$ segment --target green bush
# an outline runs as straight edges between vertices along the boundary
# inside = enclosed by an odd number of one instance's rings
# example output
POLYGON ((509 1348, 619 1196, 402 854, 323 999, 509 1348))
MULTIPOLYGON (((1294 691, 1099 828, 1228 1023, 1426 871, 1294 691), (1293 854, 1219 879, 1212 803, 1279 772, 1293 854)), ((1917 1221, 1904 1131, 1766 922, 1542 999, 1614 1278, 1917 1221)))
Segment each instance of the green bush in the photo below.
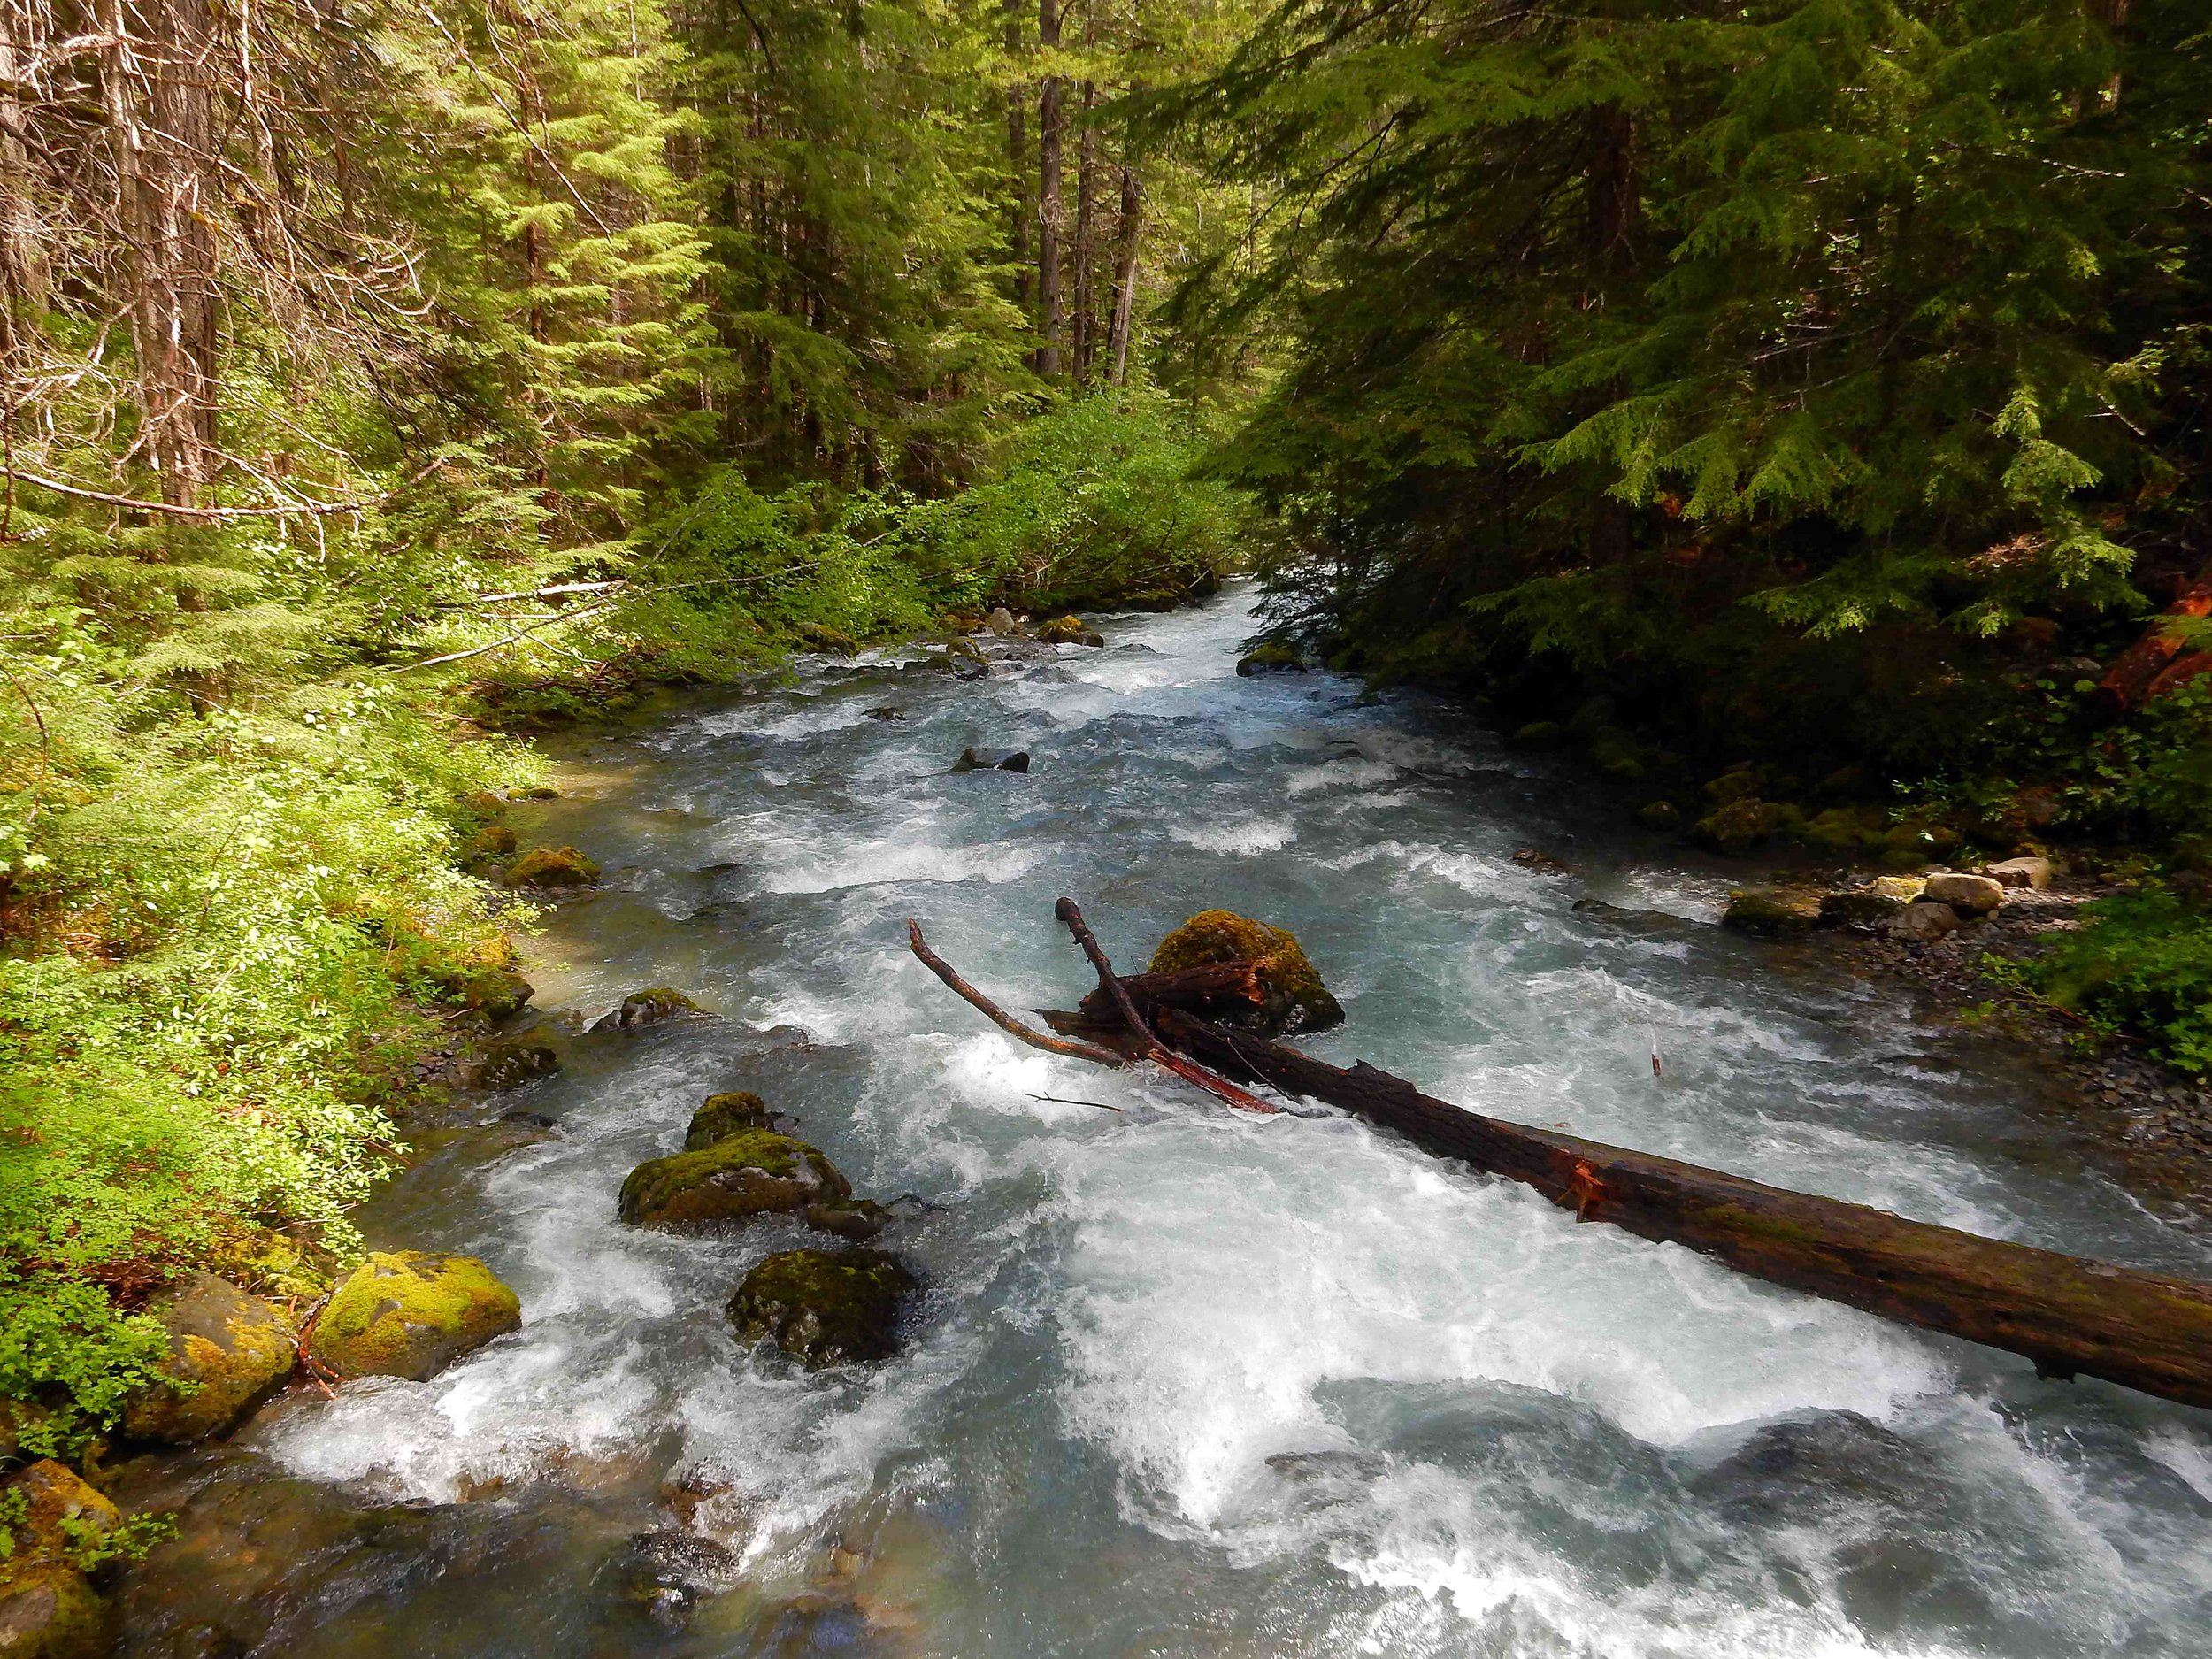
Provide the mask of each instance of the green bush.
POLYGON ((2029 980, 2060 1006, 2076 1010, 2103 1033, 2128 1031, 2143 1035, 2160 1059, 2199 1079, 2212 1075, 2212 915, 2189 908, 2171 893, 2158 891, 2121 896, 2088 906, 2090 925, 2028 966, 2029 980))

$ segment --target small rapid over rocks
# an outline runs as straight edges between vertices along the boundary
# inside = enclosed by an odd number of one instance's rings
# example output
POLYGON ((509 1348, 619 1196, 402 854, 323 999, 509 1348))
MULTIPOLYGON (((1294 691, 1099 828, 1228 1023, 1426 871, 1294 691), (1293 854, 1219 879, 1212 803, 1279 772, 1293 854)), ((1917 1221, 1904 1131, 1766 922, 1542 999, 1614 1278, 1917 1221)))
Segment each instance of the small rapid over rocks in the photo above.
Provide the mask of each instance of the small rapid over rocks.
POLYGON ((526 964, 544 1014, 518 1034, 561 1061, 437 1138, 361 1217, 371 1242, 480 1256, 522 1298, 524 1326, 424 1382, 387 1377, 287 1396, 232 1445, 177 1460, 134 1501, 179 1509, 181 1526, 119 1593, 127 1652, 312 1655, 2042 1655, 2212 1653, 2212 1417, 2103 1385, 2039 1382, 2027 1363, 1742 1279, 1684 1250, 1586 1225, 1520 1187, 1455 1170, 1321 1108, 1250 1118, 1155 1075, 1109 1072, 1021 1048, 949 995, 906 952, 904 917, 1002 1002, 1071 1006, 1095 980, 1050 917, 1069 892, 1127 968, 1192 911, 1218 906, 1294 930, 1348 1018, 1300 1042, 1340 1063, 1364 1056, 1469 1107, 1984 1233, 2209 1278, 2212 1246, 2080 1157, 2027 1064, 1916 1025, 1895 994, 1841 977, 1806 946, 1735 937, 1712 926, 1732 879, 1603 828, 1546 761, 1504 753, 1428 703, 1323 673, 1238 675, 1249 595, 1202 609, 1102 622, 1105 648, 1067 643, 964 683, 897 657, 816 664, 783 687, 675 700, 632 728, 567 741, 560 799, 516 809, 532 839, 587 851, 599 884, 554 906, 526 964), (878 1240, 915 1275, 898 1357, 812 1371, 733 1329, 725 1304, 766 1257, 824 1243, 795 1213, 698 1234, 624 1225, 615 1207, 626 1172, 679 1147, 703 1098, 752 1091, 864 1193, 913 1195, 878 1240), (592 1032, 637 985, 682 987, 711 1018, 592 1032), (1029 772, 947 769, 984 748, 1028 752, 1029 772), (1513 856, 1532 841, 1570 860, 1568 873, 1513 856))

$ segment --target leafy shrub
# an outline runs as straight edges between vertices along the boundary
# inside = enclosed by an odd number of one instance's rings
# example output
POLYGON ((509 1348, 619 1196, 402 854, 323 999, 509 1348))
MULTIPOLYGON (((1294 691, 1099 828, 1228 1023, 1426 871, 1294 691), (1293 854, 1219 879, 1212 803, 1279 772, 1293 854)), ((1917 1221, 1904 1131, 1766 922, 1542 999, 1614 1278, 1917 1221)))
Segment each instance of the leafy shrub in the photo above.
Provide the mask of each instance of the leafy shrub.
POLYGON ((2087 906, 2092 924, 2027 967, 2030 980, 2055 1002, 2084 1015, 2101 1032, 2139 1032, 2161 1059, 2199 1079, 2212 1074, 2212 915, 2188 908, 2170 892, 2153 891, 2117 897, 2087 906))

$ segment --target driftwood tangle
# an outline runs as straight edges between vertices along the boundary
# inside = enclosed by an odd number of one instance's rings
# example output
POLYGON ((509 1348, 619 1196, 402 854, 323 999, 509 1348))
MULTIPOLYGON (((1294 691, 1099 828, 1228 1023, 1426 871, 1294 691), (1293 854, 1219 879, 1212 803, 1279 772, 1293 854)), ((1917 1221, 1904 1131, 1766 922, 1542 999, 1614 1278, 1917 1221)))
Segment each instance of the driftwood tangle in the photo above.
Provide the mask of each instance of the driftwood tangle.
MULTIPOLYGON (((1324 1101, 1400 1134, 1425 1151, 1527 1184, 1583 1219, 1609 1223, 1652 1240, 1683 1244, 1744 1273, 1914 1325, 2024 1355, 2047 1377, 2093 1376, 2193 1406, 2212 1407, 2212 1286, 1913 1221, 1870 1207, 1783 1189, 1709 1169, 1490 1118, 1423 1094, 1411 1083, 1362 1063, 1341 1069, 1282 1044, 1199 1018, 1174 1004, 1193 999, 1140 985, 1153 975, 1118 981, 1094 940, 1087 943, 1114 1015, 1087 996, 1083 1014, 1044 1013, 1049 1024, 1092 1041, 1045 1036, 1002 1014, 926 950, 915 927, 915 951, 953 987, 1025 1041, 1110 1065, 1150 1057, 1219 1094, 1228 1078, 1263 1082, 1281 1092, 1324 1101)), ((1059 912, 1083 943, 1089 933, 1070 900, 1059 912)))

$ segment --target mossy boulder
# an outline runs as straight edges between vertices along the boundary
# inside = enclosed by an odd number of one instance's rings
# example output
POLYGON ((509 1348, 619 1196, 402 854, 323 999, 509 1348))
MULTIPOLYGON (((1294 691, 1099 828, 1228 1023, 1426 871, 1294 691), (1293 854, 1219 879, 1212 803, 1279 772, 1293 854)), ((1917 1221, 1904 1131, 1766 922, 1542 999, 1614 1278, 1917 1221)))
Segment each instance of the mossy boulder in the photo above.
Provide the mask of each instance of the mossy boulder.
POLYGON ((488 1044, 482 1051, 474 1073, 475 1086, 488 1090, 502 1091, 518 1088, 539 1078, 557 1073, 562 1069, 558 1056, 549 1045, 524 1041, 511 1041, 488 1044))
POLYGON ((460 851, 465 863, 472 864, 513 855, 518 849, 518 838, 514 828, 503 822, 494 822, 480 826, 464 840, 460 851))
POLYGON ((571 845, 554 848, 539 847, 521 855, 507 869, 503 883, 510 888, 563 889, 588 886, 598 880, 601 871, 595 862, 571 845))
POLYGON ((1696 823, 1692 833, 1694 839, 1705 847, 1726 856, 1740 856, 1796 823, 1799 815, 1789 806, 1743 796, 1725 802, 1696 823))
POLYGON ((1292 933, 1218 909, 1194 915, 1165 938, 1153 954, 1148 971, 1157 974, 1203 965, 1247 959, 1256 962, 1269 1000, 1242 1023, 1268 1033, 1322 1029, 1341 1022, 1346 1016, 1292 933))
POLYGON ((1249 677, 1275 672, 1306 672, 1306 665, 1298 649, 1287 641, 1277 640, 1265 641, 1239 660, 1235 670, 1240 676, 1249 677))
POLYGON ((159 1365, 165 1379, 135 1390, 125 1402, 121 1426, 132 1438, 183 1446, 226 1432, 290 1376, 296 1359, 296 1332, 281 1310, 211 1273, 198 1272, 158 1296, 147 1310, 167 1332, 169 1352, 159 1365))
POLYGON ((1541 750, 1563 748, 1573 741, 1574 732, 1566 723, 1554 720, 1539 720, 1524 725, 1512 733, 1508 741, 1511 747, 1521 749, 1541 750))
POLYGON ((308 1355, 314 1363, 342 1378, 391 1376, 419 1380, 522 1324, 519 1300, 479 1258, 405 1251, 373 1254, 340 1286, 316 1321, 308 1355))
POLYGON ((20 1510, 9 1523, 12 1550, 0 1563, 0 1659, 96 1659, 109 1651, 114 1636, 110 1611, 80 1565, 85 1548, 121 1521, 115 1506, 59 1463, 46 1459, 24 1469, 0 1488, 11 1510, 20 1510))
POLYGON ((1737 931, 1768 937, 1789 936, 1811 931, 1822 923, 1821 896, 1808 890, 1778 887, 1740 890, 1732 893, 1721 919, 1721 926, 1737 931))
POLYGON ((904 1301, 918 1288, 917 1281, 895 1256, 879 1250, 857 1248, 835 1250, 802 1249, 770 1256, 750 1270, 726 1307, 726 1314, 741 1340, 750 1342, 769 1339, 810 1368, 882 1360, 897 1352, 899 1318, 904 1301))
POLYGON ((1106 643, 1103 637, 1076 616, 1067 615, 1044 622, 1035 631, 1034 637, 1043 642, 1054 644, 1073 644, 1092 647, 1102 647, 1106 643))
POLYGON ((1650 802, 1638 810, 1635 815, 1640 822, 1655 830, 1670 831, 1678 828, 1682 821, 1682 812, 1673 802, 1663 798, 1650 802))
POLYGON ((209 1270, 257 1296, 314 1301, 333 1288, 338 1263, 320 1245, 274 1229, 248 1224, 236 1226, 219 1234, 203 1257, 209 1270))
POLYGON ((770 1109, 758 1094, 747 1091, 720 1093, 709 1096, 695 1111, 687 1128, 684 1147, 687 1153, 703 1150, 741 1132, 762 1129, 783 1133, 796 1121, 770 1109))
POLYGON ((848 657, 856 656, 862 648, 859 641, 850 634, 823 625, 802 622, 795 629, 801 641, 810 650, 848 657))
POLYGON ((791 1137, 764 1129, 748 1129, 733 1133, 703 1148, 647 1161, 633 1170, 622 1186, 617 1211, 623 1221, 634 1225, 666 1228, 742 1222, 763 1214, 800 1211, 810 1204, 849 1198, 850 1184, 820 1150, 791 1137))
POLYGON ((1889 876, 1855 888, 1826 894, 1820 902, 1824 924, 1840 926, 1870 926, 1894 920, 1919 894, 1924 883, 1917 877, 1889 876))
POLYGON ((590 1026, 592 1033, 626 1032, 703 1012, 688 995, 665 986, 646 987, 627 995, 618 1008, 590 1026))

